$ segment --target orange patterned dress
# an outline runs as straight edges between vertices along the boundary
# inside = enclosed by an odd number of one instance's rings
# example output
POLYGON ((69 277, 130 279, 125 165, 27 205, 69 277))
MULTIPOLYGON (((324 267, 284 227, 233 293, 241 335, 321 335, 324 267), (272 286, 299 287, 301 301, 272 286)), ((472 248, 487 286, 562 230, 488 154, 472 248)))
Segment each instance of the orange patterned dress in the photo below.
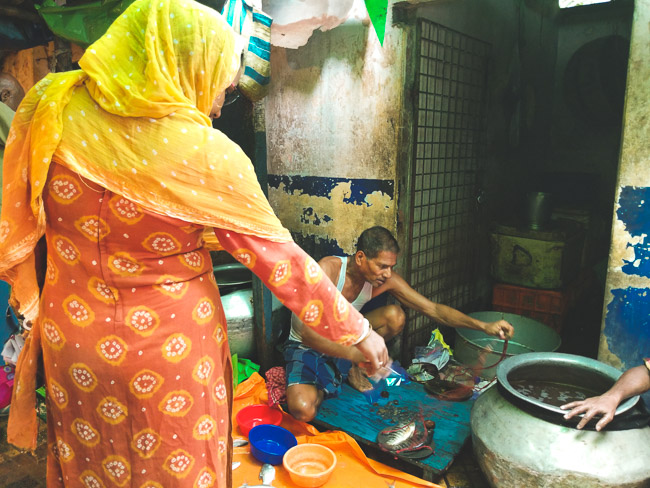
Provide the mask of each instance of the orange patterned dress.
MULTIPOLYGON (((208 252, 203 246, 201 226, 146 212, 132 202, 83 179, 60 164, 52 164, 44 197, 47 222, 48 269, 40 303, 39 321, 48 396, 48 463, 47 486, 118 487, 150 488, 191 487, 202 488, 231 486, 230 412, 232 395, 232 374, 225 319, 208 252)), ((361 330, 359 316, 347 307, 328 280, 322 280, 320 269, 295 243, 278 244, 260 238, 216 230, 218 239, 224 248, 250 267, 287 305, 323 332, 334 315, 347 314, 345 323, 351 333, 361 330)))

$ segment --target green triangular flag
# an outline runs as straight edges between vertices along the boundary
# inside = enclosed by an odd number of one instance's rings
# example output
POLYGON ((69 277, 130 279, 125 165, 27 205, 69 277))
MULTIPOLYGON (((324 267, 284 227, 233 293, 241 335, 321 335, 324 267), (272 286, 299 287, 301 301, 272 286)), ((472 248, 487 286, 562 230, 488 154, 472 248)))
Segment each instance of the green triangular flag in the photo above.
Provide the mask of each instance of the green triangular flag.
POLYGON ((388 0, 364 0, 372 23, 381 45, 383 46, 385 31, 388 0))

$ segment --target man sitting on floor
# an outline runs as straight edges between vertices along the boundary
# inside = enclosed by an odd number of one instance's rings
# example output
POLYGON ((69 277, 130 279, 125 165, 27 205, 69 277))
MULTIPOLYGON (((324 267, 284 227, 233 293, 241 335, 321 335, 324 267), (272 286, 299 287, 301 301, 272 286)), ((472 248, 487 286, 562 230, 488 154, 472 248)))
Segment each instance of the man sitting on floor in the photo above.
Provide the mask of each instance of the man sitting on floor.
MULTIPOLYGON (((413 289, 403 278, 393 271, 399 251, 398 243, 392 234, 385 228, 377 226, 366 230, 359 236, 356 253, 352 256, 326 256, 318 262, 321 268, 347 300, 358 310, 373 298, 387 292, 391 294, 404 306, 424 314, 442 325, 479 330, 502 339, 511 338, 514 332, 513 326, 504 320, 488 323, 474 319, 450 307, 432 302, 413 289)), ((290 413, 298 420, 310 421, 316 416, 319 406, 325 398, 337 395, 341 384, 346 378, 356 388, 362 391, 371 387, 361 369, 353 364, 362 364, 365 360, 356 348, 339 345, 322 337, 303 324, 296 316, 292 314, 291 333, 285 344, 284 358, 286 362, 287 400, 290 413)), ((405 313, 400 305, 387 305, 373 310, 365 314, 373 329, 387 341, 397 335, 403 328, 405 321, 405 313)))

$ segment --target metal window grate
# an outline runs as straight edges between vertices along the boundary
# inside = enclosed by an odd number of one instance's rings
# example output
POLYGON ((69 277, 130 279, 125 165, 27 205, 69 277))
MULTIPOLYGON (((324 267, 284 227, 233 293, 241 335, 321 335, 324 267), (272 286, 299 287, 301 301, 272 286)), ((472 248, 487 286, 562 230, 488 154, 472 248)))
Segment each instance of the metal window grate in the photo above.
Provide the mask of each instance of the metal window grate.
MULTIPOLYGON (((409 278, 411 285, 420 293, 433 301, 463 310, 471 308, 477 299, 476 280, 478 271, 479 245, 484 241, 476 236, 479 228, 477 202, 479 172, 482 168, 486 142, 485 112, 486 82, 489 44, 426 20, 419 20, 419 65, 416 76, 417 97, 414 152, 410 192, 412 219, 409 238, 410 263, 409 278)), ((403 347, 406 357, 412 355, 415 345, 426 345, 433 325, 429 318, 409 309, 403 347)))

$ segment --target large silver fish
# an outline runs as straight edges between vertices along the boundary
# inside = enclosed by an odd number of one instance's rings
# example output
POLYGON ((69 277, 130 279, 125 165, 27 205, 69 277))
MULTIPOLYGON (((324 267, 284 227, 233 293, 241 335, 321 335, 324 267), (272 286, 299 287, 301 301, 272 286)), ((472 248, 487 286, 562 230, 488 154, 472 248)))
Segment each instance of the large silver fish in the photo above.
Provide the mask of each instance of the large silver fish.
POLYGON ((398 453, 417 450, 425 446, 430 442, 428 430, 422 421, 417 419, 413 420, 405 420, 394 426, 386 428, 378 433, 377 442, 381 449, 394 453, 398 453))
POLYGON ((406 441, 410 439, 413 435, 415 431, 415 421, 410 422, 396 427, 385 429, 382 431, 385 435, 384 443, 388 446, 394 448, 402 444, 406 441))

